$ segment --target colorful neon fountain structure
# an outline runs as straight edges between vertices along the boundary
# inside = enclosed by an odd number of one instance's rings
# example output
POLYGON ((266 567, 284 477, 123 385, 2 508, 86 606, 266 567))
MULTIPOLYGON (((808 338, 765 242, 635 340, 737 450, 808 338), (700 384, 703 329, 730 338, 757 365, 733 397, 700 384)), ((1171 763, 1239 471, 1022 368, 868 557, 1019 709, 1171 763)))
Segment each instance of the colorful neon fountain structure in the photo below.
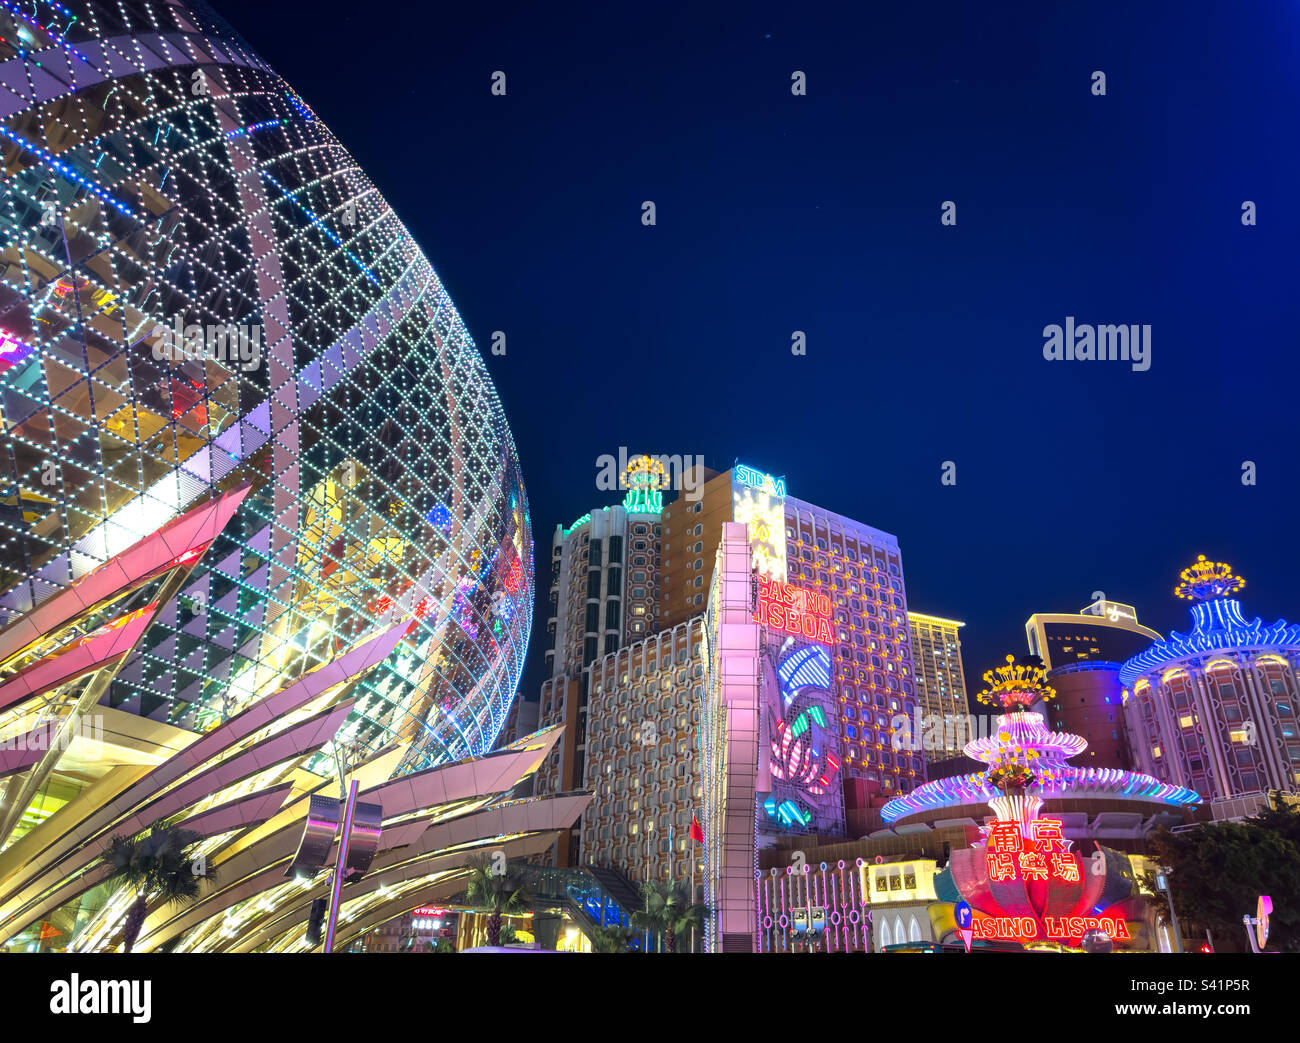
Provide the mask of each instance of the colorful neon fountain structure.
POLYGON ((1130 940, 1128 921, 1142 921, 1142 901, 1127 857, 1099 846, 1089 866, 1072 850, 1059 820, 1039 817, 1046 797, 1092 796, 1138 799, 1178 806, 1200 802, 1194 791, 1164 784, 1146 775, 1114 769, 1075 768, 1066 763, 1088 747, 1082 736, 1051 731, 1032 705, 1056 697, 1041 666, 1015 663, 1009 654, 1006 665, 984 673, 987 688, 979 693, 979 701, 1002 708, 994 736, 968 742, 964 753, 987 764, 986 770, 954 779, 935 780, 887 804, 881 813, 887 822, 933 808, 987 802, 997 820, 980 830, 984 838, 976 847, 955 851, 948 867, 934 879, 940 901, 966 900, 977 914, 976 937, 1029 941, 1045 939, 1076 945, 1087 932, 1102 929, 1121 939, 1130 940))
POLYGON ((988 803, 1000 819, 1019 821, 1023 827, 1036 819, 1045 799, 1087 798, 1143 801, 1175 808, 1200 803, 1199 795, 1185 787, 1164 783, 1146 774, 1110 768, 1076 767, 1065 762, 1087 749, 1087 741, 1079 735, 1050 731, 1041 715, 1028 709, 1038 698, 1047 701, 1055 697, 1055 690, 1045 683, 1043 667, 1014 664, 1014 656, 1007 655, 1007 665, 984 673, 986 687, 976 698, 1006 711, 997 718, 996 737, 973 740, 964 747, 965 754, 988 765, 986 771, 934 780, 885 804, 881 816, 887 825, 926 811, 988 803))

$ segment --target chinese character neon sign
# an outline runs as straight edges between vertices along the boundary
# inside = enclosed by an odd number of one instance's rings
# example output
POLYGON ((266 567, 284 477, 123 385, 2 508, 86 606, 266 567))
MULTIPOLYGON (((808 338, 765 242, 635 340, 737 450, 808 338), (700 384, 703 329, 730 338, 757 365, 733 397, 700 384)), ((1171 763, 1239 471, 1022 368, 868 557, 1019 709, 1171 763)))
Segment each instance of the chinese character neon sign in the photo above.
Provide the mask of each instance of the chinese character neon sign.
POLYGON ((831 608, 829 596, 815 591, 805 590, 759 574, 758 605, 753 617, 754 621, 779 631, 803 637, 827 645, 833 643, 830 621, 831 608))
POLYGON ((1041 819, 1030 823, 1031 837, 1023 837, 1019 823, 1008 820, 995 820, 989 829, 986 862, 989 879, 995 882, 1018 879, 1046 881, 1050 878, 1070 883, 1079 883, 1081 878, 1078 862, 1069 849, 1070 842, 1063 837, 1061 820, 1041 819))

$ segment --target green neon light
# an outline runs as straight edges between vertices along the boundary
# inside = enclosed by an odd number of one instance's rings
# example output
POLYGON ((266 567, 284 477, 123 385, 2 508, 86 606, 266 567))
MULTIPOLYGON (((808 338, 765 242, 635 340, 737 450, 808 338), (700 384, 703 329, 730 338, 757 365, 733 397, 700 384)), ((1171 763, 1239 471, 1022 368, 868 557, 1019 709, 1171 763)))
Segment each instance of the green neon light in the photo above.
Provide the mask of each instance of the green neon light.
POLYGON ((623 507, 628 514, 636 513, 641 514, 647 513, 660 514, 663 508, 662 493, 657 489, 644 486, 637 486, 629 490, 623 502, 623 507))

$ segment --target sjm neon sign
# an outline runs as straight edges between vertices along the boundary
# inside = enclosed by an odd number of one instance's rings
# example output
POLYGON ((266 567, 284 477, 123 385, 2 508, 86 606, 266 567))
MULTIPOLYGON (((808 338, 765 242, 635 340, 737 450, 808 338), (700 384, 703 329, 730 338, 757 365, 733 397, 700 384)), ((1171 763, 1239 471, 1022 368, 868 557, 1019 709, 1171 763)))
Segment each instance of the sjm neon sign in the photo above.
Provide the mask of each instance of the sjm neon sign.
POLYGON ((778 479, 769 474, 763 473, 743 465, 738 465, 734 472, 736 480, 742 484, 758 489, 779 497, 783 497, 787 494, 784 479, 778 479))

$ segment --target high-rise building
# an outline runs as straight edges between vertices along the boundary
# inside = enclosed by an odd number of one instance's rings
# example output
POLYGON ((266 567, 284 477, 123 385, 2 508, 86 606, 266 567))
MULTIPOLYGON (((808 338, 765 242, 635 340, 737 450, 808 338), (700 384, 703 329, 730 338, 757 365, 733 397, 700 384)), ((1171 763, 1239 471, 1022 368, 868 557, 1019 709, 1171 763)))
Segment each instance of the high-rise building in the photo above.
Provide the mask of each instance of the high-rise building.
POLYGON ((702 867, 689 832, 703 793, 696 769, 696 737, 701 723, 704 677, 703 616, 698 615, 601 658, 590 668, 586 755, 586 783, 593 793, 593 803, 582 824, 581 863, 617 869, 633 880, 671 880, 689 889, 702 883, 702 867))
POLYGON ((1077 662, 1122 662, 1162 636, 1158 633, 1138 623, 1136 610, 1131 606, 1100 599, 1076 613, 1035 613, 1026 621, 1026 636, 1030 654, 1039 656, 1047 670, 1077 662))
MULTIPOLYGON (((290 859, 312 797, 350 773, 402 823, 378 842, 390 889, 353 908, 360 927, 436 877, 419 825, 433 820, 430 771, 490 753, 514 696, 533 615, 532 533, 515 445, 483 360, 437 274, 377 187, 302 98, 205 7, 174 0, 70 0, 28 12, 0 11, 0 124, 5 160, 0 179, 0 447, 6 483, 0 513, 0 769, 0 939, 49 923, 86 951, 109 944, 134 896, 89 868, 113 832, 135 835, 161 817, 201 833, 205 859, 232 885, 182 913, 155 907, 140 944, 237 945, 220 923, 261 921, 265 941, 288 940, 304 921, 287 915, 324 889, 323 881, 289 882, 257 858, 290 859), (402 838, 401 865, 390 862, 394 837, 402 838)), ((486 811, 501 794, 473 788, 477 762, 448 769, 465 807, 485 810, 456 843, 518 831, 519 847, 573 821, 582 800, 562 812, 486 811)), ((498 760, 512 767, 481 775, 508 788, 532 772, 550 740, 498 760)))
MULTIPOLYGON (((908 619, 912 640, 912 658, 915 672, 918 710, 923 717, 946 718, 969 713, 961 652, 959 629, 966 624, 954 620, 908 611, 908 619)), ((961 745, 954 742, 952 746, 936 751, 927 751, 926 761, 961 755, 961 745)), ((945 736, 957 730, 944 728, 945 736)))
POLYGON ((1040 613, 1031 616, 1025 626, 1030 654, 1039 656, 1047 670, 1047 680, 1057 692, 1057 699, 1038 708, 1052 729, 1082 736, 1088 744, 1079 758, 1084 767, 1133 770, 1139 766, 1129 748, 1124 718, 1123 686, 1118 678, 1121 663, 1161 637, 1157 632, 1139 624, 1135 607, 1099 598, 1076 614, 1040 613))
MULTIPOLYGON (((540 725, 567 724, 566 733, 538 777, 539 793, 593 788, 593 808, 568 850, 555 854, 561 864, 611 864, 633 877, 684 879, 691 869, 680 825, 696 816, 702 784, 690 749, 678 753, 682 715, 698 726, 704 663, 699 641, 724 524, 745 525, 755 583, 774 583, 821 601, 821 633, 794 636, 769 627, 780 638, 764 644, 764 670, 800 705, 778 754, 788 771, 804 774, 817 762, 818 793, 783 797, 784 780, 775 785, 772 821, 785 829, 842 833, 847 827, 843 789, 848 778, 861 790, 886 797, 912 789, 925 775, 921 752, 895 750, 890 740, 894 714, 915 712, 915 691, 900 552, 893 536, 787 495, 784 481, 743 466, 709 476, 695 489, 663 507, 654 493, 668 484, 663 462, 638 456, 626 468, 629 490, 623 506, 594 510, 554 538, 548 647, 551 676, 542 687, 540 725), (684 758, 669 772, 648 769, 647 751, 628 747, 639 728, 657 728, 659 756, 684 758), (646 663, 661 661, 668 633, 674 662, 686 648, 685 677, 670 682, 662 672, 652 685, 646 663), (639 770, 640 796, 620 795, 604 775, 619 776, 619 753, 639 770), (660 831, 648 848, 672 862, 658 865, 645 857, 649 806, 660 831), (794 683, 778 674, 797 651, 804 666, 794 683), (621 617, 610 612, 610 601, 631 606, 621 617), (826 673, 819 687, 803 679, 826 673), (695 704, 677 705, 688 689, 695 704)), ((775 727, 790 706, 766 710, 775 727)))
MULTIPOLYGON (((565 724, 565 733, 534 781, 538 793, 570 792, 586 785, 585 758, 592 663, 621 649, 629 640, 655 633, 658 629, 660 517, 663 473, 659 461, 645 455, 633 459, 620 479, 628 491, 621 505, 595 509, 565 528, 558 525, 552 539, 551 574, 545 659, 550 672, 540 694, 539 726, 565 724)), ((568 843, 559 845, 553 857, 557 865, 573 865, 578 856, 579 827, 568 843)))
POLYGON ((1246 619, 1235 593, 1246 584, 1228 565, 1201 557, 1182 573, 1174 594, 1191 602, 1192 629, 1186 633, 1174 632, 1124 662, 1118 678, 1130 693, 1125 712, 1131 746, 1142 770, 1166 782, 1190 788, 1207 800, 1216 819, 1253 814, 1270 790, 1300 791, 1300 691, 1297 687, 1297 665, 1300 661, 1300 625, 1246 619))
POLYGON ((754 568, 771 578, 828 596, 832 610, 830 651, 836 708, 832 725, 843 751, 843 777, 863 779, 889 796, 912 789, 924 775, 922 753, 899 753, 891 748, 891 721, 897 712, 912 718, 917 698, 901 556, 895 536, 788 495, 785 480, 739 465, 704 482, 702 497, 694 503, 678 500, 664 509, 663 520, 662 622, 667 626, 703 608, 723 523, 738 522, 749 526, 754 568))

